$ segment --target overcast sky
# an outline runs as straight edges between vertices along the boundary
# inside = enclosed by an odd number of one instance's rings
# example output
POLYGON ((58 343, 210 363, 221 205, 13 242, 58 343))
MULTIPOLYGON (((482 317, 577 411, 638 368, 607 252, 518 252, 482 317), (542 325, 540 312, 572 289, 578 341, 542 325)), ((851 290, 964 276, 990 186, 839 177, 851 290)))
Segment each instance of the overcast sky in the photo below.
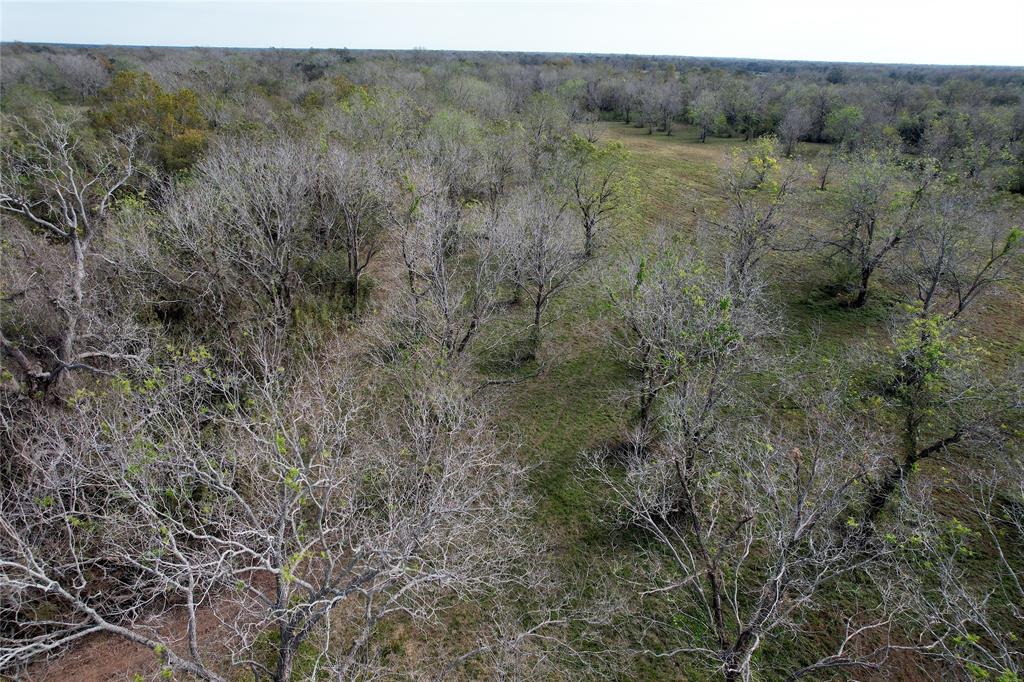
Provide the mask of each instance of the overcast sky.
POLYGON ((654 54, 847 61, 1024 65, 1024 0, 681 0, 677 2, 544 2, 536 1, 392 2, 304 1, 248 2, 138 1, 96 2, 92 0, 15 2, 0 0, 0 35, 6 40, 76 43, 280 47, 410 48, 654 54))

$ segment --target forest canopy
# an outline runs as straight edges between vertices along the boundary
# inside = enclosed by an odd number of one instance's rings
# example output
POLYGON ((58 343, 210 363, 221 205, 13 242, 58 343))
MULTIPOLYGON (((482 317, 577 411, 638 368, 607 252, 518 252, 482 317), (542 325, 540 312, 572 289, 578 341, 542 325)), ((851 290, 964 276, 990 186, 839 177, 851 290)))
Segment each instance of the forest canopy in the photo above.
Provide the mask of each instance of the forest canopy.
POLYGON ((1021 680, 1024 666, 1024 69, 563 54, 56 46, 5 42, 0 54, 0 674, 22 679, 368 680, 373 679, 896 679, 1021 680))

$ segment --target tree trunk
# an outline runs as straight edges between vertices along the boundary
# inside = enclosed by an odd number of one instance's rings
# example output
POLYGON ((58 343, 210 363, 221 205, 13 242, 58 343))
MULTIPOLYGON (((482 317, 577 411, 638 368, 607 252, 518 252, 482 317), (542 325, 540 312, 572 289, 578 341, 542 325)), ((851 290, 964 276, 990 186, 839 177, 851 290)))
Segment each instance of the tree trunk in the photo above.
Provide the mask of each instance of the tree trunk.
POLYGON ((861 272, 859 285, 856 298, 850 303, 850 308, 859 308, 864 306, 868 298, 869 282, 872 271, 867 268, 862 268, 861 272))
POLYGON ((77 340, 77 335, 84 297, 83 285, 86 277, 85 264, 85 246, 76 234, 71 241, 74 268, 72 278, 72 286, 73 300, 65 311, 65 327, 60 343, 60 347, 57 355, 58 365, 53 371, 50 379, 51 385, 60 390, 67 383, 68 373, 67 368, 74 362, 75 356, 74 348, 77 340))
POLYGON ((723 674, 725 682, 742 682, 744 679, 744 672, 738 665, 734 665, 730 663, 727 663, 723 669, 723 674))
POLYGON ((540 345, 541 327, 541 318, 543 306, 543 299, 539 296, 535 299, 534 306, 534 313, 529 335, 528 343, 529 345, 527 359, 533 359, 540 345))
POLYGON ((515 284, 513 287, 512 293, 510 301, 510 305, 515 306, 521 305, 522 301, 522 288, 519 284, 515 284))
POLYGON ((723 672, 725 680, 729 682, 739 682, 749 679, 749 662, 754 650, 758 647, 760 638, 748 629, 743 631, 732 646, 725 654, 723 672))
POLYGON ((869 528, 875 523, 899 484, 903 481, 917 460, 915 456, 893 466, 878 483, 870 493, 863 516, 863 526, 865 530, 869 528))
POLYGON ((294 648, 286 628, 282 628, 281 635, 281 640, 278 651, 278 660, 274 676, 275 682, 290 682, 292 676, 294 663, 294 648))
POLYGON ((348 289, 347 293, 352 301, 352 305, 354 309, 358 307, 359 283, 360 273, 357 270, 350 275, 348 282, 348 289))
POLYGON ((653 419, 653 408, 657 395, 655 391, 648 389, 644 389, 641 393, 639 403, 639 414, 638 425, 645 439, 649 435, 653 419))
POLYGON ((593 219, 588 218, 584 222, 585 241, 584 246, 584 254, 585 258, 591 258, 593 254, 593 243, 594 223, 593 219))
POLYGON ((354 309, 357 303, 360 272, 360 264, 359 243, 357 229, 353 226, 349 226, 347 238, 347 263, 349 272, 348 293, 352 300, 354 309))
POLYGON ((828 176, 832 162, 832 157, 830 156, 826 164, 822 174, 819 189, 819 191, 825 191, 828 176))
POLYGON ((964 435, 960 430, 951 435, 936 442, 923 449, 919 450, 915 449, 907 455, 903 461, 893 466, 872 490, 865 508, 863 518, 866 526, 874 524, 888 502, 896 491, 899 484, 908 478, 915 465, 951 445, 958 443, 964 435))

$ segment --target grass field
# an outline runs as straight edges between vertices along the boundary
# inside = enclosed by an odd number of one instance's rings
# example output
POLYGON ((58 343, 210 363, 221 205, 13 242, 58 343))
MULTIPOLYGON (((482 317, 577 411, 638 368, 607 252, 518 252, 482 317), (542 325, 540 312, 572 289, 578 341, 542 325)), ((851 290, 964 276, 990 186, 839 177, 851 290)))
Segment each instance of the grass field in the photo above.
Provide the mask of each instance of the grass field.
MULTIPOLYGON (((617 442, 622 436, 631 412, 616 396, 628 383, 627 367, 617 358, 613 341, 614 320, 601 279, 608 269, 616 267, 625 251, 641 248, 659 226, 691 236, 700 210, 714 211, 721 202, 714 189, 718 170, 741 141, 709 138, 706 144, 697 143, 695 131, 684 126, 668 137, 618 123, 601 123, 601 138, 620 141, 629 149, 644 189, 644 210, 638 223, 620 226, 588 270, 586 283, 569 290, 553 307, 551 318, 557 319, 548 330, 540 355, 548 368, 537 377, 509 388, 501 406, 502 425, 522 443, 524 460, 533 467, 532 488, 540 534, 550 542, 551 559, 571 580, 594 579, 612 572, 628 571, 634 557, 628 541, 618 538, 599 516, 601 496, 580 478, 581 453, 617 442)), ((842 307, 819 288, 828 282, 821 256, 815 253, 782 254, 766 269, 774 278, 772 290, 791 340, 816 356, 837 356, 852 344, 881 343, 895 298, 881 277, 869 305, 857 311, 842 307)), ((1020 290, 1002 291, 971 314, 970 325, 992 351, 996 367, 1024 352, 1024 296, 1020 290)), ((688 678, 683 660, 637 661, 628 675, 669 679, 688 678)), ((812 174, 806 181, 810 200, 802 201, 797 222, 811 226, 823 220, 822 198, 812 191, 816 181, 812 174)), ((817 634, 800 641, 765 647, 762 656, 811 657, 817 634)), ((631 624, 625 621, 619 631, 628 638, 631 624)), ((811 159, 818 151, 809 145, 803 150, 811 159)), ((827 617, 818 632, 827 632, 827 617)))

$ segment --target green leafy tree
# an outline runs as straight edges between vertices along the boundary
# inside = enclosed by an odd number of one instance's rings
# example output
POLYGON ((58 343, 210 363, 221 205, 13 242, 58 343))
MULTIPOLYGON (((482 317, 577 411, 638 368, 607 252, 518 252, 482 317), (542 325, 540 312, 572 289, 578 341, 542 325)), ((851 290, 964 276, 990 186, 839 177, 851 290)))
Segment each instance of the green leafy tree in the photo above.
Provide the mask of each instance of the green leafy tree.
POLYGON ((955 323, 944 315, 934 315, 912 308, 912 313, 903 323, 895 325, 888 355, 875 365, 876 396, 872 400, 876 408, 896 419, 899 441, 889 465, 871 486, 864 509, 864 521, 874 524, 892 497, 924 461, 956 452, 955 448, 994 451, 1013 437, 1014 401, 1010 395, 1019 385, 1012 376, 995 382, 985 375, 981 363, 985 355, 974 339, 958 334, 955 323))
POLYGON ((829 113, 826 118, 825 129, 825 136, 831 141, 832 145, 822 172, 819 190, 825 191, 829 172, 835 160, 854 150, 860 141, 864 115, 860 107, 850 105, 840 108, 829 113))
POLYGON ((584 257, 592 257, 599 232, 605 224, 626 218, 638 203, 639 183, 629 164, 629 154, 620 142, 597 143, 578 135, 573 135, 568 144, 564 182, 568 187, 572 202, 576 208, 583 230, 584 257))
POLYGON ((101 94, 101 105, 92 112, 93 121, 99 128, 118 131, 133 127, 141 129, 151 146, 156 158, 166 170, 173 172, 190 168, 202 154, 207 144, 208 124, 199 107, 198 97, 189 88, 167 93, 147 72, 121 71, 101 94))

